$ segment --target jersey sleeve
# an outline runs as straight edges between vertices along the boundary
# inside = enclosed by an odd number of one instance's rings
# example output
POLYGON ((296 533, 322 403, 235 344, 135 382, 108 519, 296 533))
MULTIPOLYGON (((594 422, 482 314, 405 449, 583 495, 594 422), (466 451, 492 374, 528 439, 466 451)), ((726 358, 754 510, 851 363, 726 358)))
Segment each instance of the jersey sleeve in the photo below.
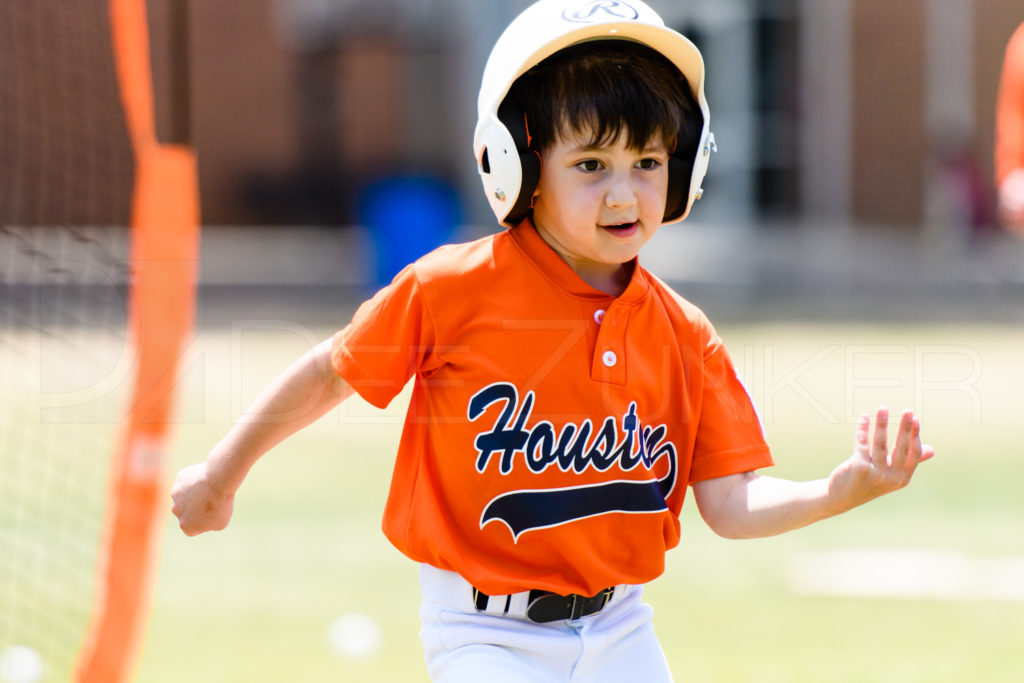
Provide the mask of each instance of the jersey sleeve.
POLYGON ((718 336, 712 336, 705 353, 703 368, 703 392, 693 460, 690 472, 690 483, 770 467, 773 463, 760 420, 749 394, 741 381, 725 348, 718 336))
POLYGON ((416 276, 415 267, 411 265, 398 274, 392 282, 359 307, 350 323, 335 334, 332 340, 331 362, 336 372, 363 398, 378 408, 385 408, 415 373, 431 369, 437 362, 434 353, 434 330, 419 281, 416 276))

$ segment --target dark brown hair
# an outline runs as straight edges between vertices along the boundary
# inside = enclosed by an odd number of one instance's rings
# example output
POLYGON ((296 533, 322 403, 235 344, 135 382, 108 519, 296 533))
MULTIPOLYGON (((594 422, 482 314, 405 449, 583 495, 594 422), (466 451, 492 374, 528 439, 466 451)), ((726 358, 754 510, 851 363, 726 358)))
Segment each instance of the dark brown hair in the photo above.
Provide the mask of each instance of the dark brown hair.
POLYGON ((625 133, 627 146, 639 150, 658 137, 668 150, 692 161, 703 125, 703 117, 686 78, 667 58, 651 48, 629 39, 587 41, 563 49, 541 62, 517 79, 509 95, 519 101, 524 113, 530 139, 530 149, 542 152, 557 140, 571 134, 590 134, 595 145, 611 144, 625 133))

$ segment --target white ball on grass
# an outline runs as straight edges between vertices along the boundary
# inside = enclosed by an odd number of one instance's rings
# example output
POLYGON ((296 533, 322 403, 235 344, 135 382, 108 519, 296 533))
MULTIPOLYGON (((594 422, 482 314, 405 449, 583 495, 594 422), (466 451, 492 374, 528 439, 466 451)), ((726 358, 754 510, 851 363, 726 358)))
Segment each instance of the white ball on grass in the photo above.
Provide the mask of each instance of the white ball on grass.
POLYGON ((381 648, 382 634, 379 625, 372 617, 359 613, 348 613, 337 617, 328 627, 328 643, 334 652, 344 657, 355 659, 366 658, 375 654, 381 648))
POLYGON ((42 657, 33 649, 27 646, 17 645, 6 648, 0 655, 0 683, 35 683, 41 679, 44 671, 44 663, 42 657))

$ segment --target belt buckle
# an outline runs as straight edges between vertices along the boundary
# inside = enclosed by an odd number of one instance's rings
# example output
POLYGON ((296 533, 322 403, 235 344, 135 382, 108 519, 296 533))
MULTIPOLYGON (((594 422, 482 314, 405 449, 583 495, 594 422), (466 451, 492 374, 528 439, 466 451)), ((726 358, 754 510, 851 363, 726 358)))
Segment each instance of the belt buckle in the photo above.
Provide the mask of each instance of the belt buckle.
POLYGON ((581 595, 573 593, 568 597, 571 597, 570 608, 570 615, 569 620, 576 620, 581 617, 584 609, 585 601, 581 595))
POLYGON ((536 623, 548 623, 569 618, 566 612, 569 605, 566 601, 570 597, 547 591, 535 590, 530 593, 530 599, 526 611, 527 618, 536 623))
POLYGON ((591 599, 579 594, 563 595, 551 592, 541 591, 532 591, 526 613, 527 618, 536 623, 547 623, 563 620, 575 621, 584 616, 589 616, 604 610, 614 593, 614 588, 605 588, 591 599))

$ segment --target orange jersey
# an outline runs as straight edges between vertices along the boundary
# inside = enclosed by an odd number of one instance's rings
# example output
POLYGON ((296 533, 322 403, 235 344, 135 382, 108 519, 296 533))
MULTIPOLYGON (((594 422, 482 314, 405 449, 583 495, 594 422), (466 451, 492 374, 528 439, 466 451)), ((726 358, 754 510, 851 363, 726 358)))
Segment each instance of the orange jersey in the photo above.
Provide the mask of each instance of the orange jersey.
POLYGON ((411 265, 357 311, 351 323, 334 336, 332 359, 336 371, 368 402, 384 408, 412 376, 416 376, 382 524, 390 541, 413 560, 457 572, 488 595, 534 589, 591 595, 611 584, 648 582, 663 573, 665 551, 680 542, 679 512, 689 483, 770 466, 772 462, 757 415, 723 345, 704 314, 638 265, 623 295, 614 298, 590 287, 549 247, 527 220, 516 228, 467 244, 442 247, 411 265))
POLYGON ((1008 174, 1015 169, 1024 168, 1024 24, 1021 24, 1011 38, 1006 49, 999 88, 996 116, 995 177, 997 185, 1001 184, 1008 174))

